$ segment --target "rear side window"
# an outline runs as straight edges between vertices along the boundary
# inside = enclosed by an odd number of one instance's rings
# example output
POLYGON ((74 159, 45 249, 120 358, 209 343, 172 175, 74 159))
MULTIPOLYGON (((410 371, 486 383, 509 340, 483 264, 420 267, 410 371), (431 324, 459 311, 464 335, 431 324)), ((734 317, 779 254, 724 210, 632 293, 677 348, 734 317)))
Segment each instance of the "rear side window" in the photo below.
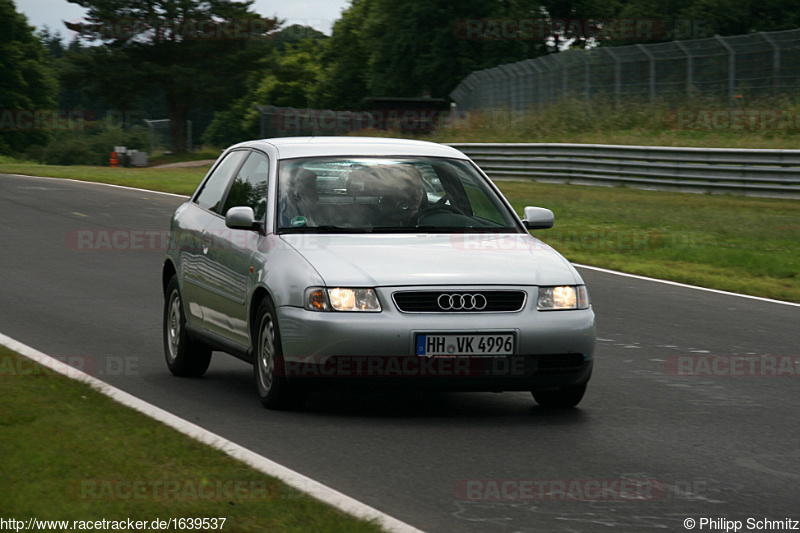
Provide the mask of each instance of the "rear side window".
POLYGON ((234 151, 225 156, 223 160, 215 169, 206 181, 197 197, 195 201, 201 206, 215 212, 220 213, 222 199, 232 176, 242 161, 248 153, 247 151, 234 151))
POLYGON ((250 154, 238 173, 231 186, 223 208, 220 214, 225 214, 232 207, 244 206, 253 208, 256 220, 263 219, 266 209, 266 200, 269 172, 269 159, 263 154, 255 151, 250 154))

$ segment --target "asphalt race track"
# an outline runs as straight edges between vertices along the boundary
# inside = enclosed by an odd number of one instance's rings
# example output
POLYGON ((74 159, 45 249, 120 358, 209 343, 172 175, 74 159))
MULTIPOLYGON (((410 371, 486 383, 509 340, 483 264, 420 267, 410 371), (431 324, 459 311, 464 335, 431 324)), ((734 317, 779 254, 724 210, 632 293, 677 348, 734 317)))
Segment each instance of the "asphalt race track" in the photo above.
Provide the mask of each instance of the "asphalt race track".
POLYGON ((800 307, 686 288, 582 269, 599 321, 595 373, 584 401, 574 411, 554 412, 538 408, 528 393, 479 394, 318 392, 303 411, 294 413, 265 411, 256 399, 251 367, 223 354, 216 355, 204 379, 180 379, 169 375, 162 353, 160 269, 163 255, 158 237, 181 197, 70 181, 0 175, 0 332, 53 356, 87 362, 88 370, 105 381, 421 529, 432 532, 611 531, 684 531, 684 518, 800 520, 797 487, 800 480, 800 377, 784 365, 800 360, 800 307), (737 367, 729 356, 772 356, 786 375, 730 376, 725 369, 747 373, 747 362, 737 367), (697 377, 675 375, 675 362, 713 355, 731 363, 697 377))

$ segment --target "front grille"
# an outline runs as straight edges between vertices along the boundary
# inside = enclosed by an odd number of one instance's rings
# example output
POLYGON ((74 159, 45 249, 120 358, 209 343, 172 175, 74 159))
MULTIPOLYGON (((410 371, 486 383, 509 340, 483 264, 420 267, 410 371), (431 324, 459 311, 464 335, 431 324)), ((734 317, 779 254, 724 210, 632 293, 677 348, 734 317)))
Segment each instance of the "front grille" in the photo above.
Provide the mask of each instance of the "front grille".
POLYGON ((456 312, 465 313, 488 312, 513 312, 521 310, 525 304, 526 296, 525 291, 511 290, 466 290, 454 291, 441 290, 437 291, 407 291, 393 293, 393 300, 400 311, 411 313, 456 312), (440 306, 440 302, 445 303, 444 308, 440 306), (450 297, 455 300, 450 305, 450 297))

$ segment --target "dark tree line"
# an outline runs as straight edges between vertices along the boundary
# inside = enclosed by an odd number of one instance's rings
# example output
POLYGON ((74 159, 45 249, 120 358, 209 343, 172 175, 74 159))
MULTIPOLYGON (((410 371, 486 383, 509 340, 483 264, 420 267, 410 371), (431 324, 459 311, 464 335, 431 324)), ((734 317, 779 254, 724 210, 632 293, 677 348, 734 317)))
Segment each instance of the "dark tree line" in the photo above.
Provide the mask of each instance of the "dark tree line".
MULTIPOLYGON (((686 38, 671 31, 670 20, 697 21, 707 34, 733 35, 800 27, 800 12, 791 0, 555 0, 538 3, 521 0, 352 0, 334 25, 331 37, 304 26, 280 27, 280 21, 259 16, 252 9, 253 0, 151 0, 143 3, 126 0, 68 0, 87 9, 85 21, 69 28, 80 37, 65 46, 60 35, 47 29, 36 34, 10 0, 0 0, 0 109, 72 108, 77 107, 140 110, 142 116, 171 118, 174 152, 184 150, 186 118, 202 113, 210 124, 203 139, 218 145, 258 135, 258 114, 254 104, 358 110, 366 97, 447 97, 454 87, 472 71, 557 52, 567 47, 624 45, 633 41, 597 40, 590 43, 586 36, 545 24, 547 34, 531 36, 497 33, 498 22, 523 20, 650 19, 668 21, 662 39, 686 38)), ((48 142, 46 131, 14 131, 6 127, 0 140, 0 153, 19 153, 32 144, 48 142)))

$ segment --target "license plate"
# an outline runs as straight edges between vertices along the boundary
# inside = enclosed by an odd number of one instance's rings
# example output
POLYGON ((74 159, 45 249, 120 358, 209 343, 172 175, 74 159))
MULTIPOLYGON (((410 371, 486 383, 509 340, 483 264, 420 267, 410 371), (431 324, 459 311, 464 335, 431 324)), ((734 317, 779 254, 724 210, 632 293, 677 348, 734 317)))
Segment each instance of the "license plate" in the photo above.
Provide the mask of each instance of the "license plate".
POLYGON ((515 344, 514 333, 493 333, 489 334, 417 334, 416 339, 416 356, 463 355, 503 355, 514 354, 515 344))

